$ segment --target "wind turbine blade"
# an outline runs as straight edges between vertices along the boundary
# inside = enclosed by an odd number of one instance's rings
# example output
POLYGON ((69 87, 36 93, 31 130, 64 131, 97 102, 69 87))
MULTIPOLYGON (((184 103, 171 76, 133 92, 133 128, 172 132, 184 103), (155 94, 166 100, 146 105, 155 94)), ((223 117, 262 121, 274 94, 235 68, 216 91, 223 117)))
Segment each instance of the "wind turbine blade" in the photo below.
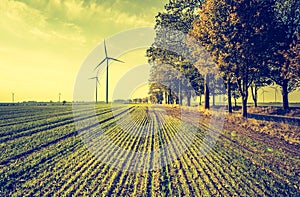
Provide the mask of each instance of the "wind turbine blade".
POLYGON ((95 79, 97 77, 91 77, 93 78, 88 78, 91 79, 95 79))
POLYGON ((102 60, 94 69, 94 71, 103 63, 108 59, 106 58, 102 60))
POLYGON ((102 86, 101 85, 99 81, 97 76, 97 81, 98 85, 102 86))
POLYGON ((105 38, 104 41, 104 45, 105 55, 107 59, 107 52, 105 38))
POLYGON ((109 60, 119 61, 117 62, 126 63, 122 61, 114 58, 108 57, 109 60))

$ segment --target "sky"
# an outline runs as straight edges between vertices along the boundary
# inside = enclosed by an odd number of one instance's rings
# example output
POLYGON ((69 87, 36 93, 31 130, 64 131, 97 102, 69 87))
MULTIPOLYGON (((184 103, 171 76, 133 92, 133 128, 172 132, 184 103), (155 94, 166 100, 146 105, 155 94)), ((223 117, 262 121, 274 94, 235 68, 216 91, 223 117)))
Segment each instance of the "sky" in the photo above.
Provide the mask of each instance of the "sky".
MULTIPOLYGON (((30 101, 57 101, 61 92, 61 100, 73 101, 74 88, 79 71, 90 56, 104 40, 129 29, 155 25, 155 17, 160 10, 161 12, 168 0, 45 0, 0 0, 0 102, 12 102, 12 93, 15 93, 15 102, 30 101)), ((119 79, 136 66, 147 62, 144 49, 134 50, 115 58, 122 59, 126 64, 111 63, 110 68, 110 82, 109 94, 111 99, 119 79)), ((105 100, 105 77, 100 75, 99 100, 105 100)), ((137 86, 136 92, 132 92, 132 96, 145 96, 147 92, 147 86, 137 86)), ((274 89, 266 88, 265 98, 266 102, 274 101, 274 89)), ((300 91, 290 94, 290 102, 299 101, 300 91)), ((103 57, 103 48, 99 51, 99 58, 95 55, 93 65, 101 61, 103 57)), ((281 101, 280 92, 276 100, 281 101)))
MULTIPOLYGON (((37 101, 57 101, 61 92, 61 99, 71 101, 73 96, 74 84, 79 71, 82 64, 93 49, 106 38, 128 29, 155 25, 155 17, 159 11, 163 10, 166 0, 68 0, 22 0, 18 1, 4 0, 0 0, 0 7, 0 102, 12 102, 12 92, 15 93, 15 102, 36 100, 37 101)), ((129 69, 136 64, 146 61, 145 54, 145 50, 138 52, 134 59, 138 59, 137 62, 126 63, 123 68, 114 70, 112 64, 111 71, 112 88, 116 79, 126 72, 125 68, 129 69)), ((104 91, 104 86, 99 88, 100 93, 104 91)), ((123 59, 129 59, 124 56, 123 59)), ((102 97, 103 93, 98 96, 102 97)))

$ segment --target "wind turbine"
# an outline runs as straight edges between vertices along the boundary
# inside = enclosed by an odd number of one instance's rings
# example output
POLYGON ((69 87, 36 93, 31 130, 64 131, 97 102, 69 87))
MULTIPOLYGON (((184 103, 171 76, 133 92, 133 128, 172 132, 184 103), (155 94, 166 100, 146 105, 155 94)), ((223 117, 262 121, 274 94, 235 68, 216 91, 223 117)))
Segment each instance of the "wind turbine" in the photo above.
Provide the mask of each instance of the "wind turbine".
POLYGON ((59 103, 61 100, 61 93, 59 93, 59 103))
POLYGON ((104 46, 105 54, 105 58, 98 64, 94 70, 96 70, 100 65, 106 61, 106 65, 107 63, 106 68, 106 103, 108 103, 108 70, 109 60, 118 61, 116 62, 126 63, 122 61, 111 57, 108 57, 106 45, 105 39, 104 42, 104 46))
POLYGON ((269 87, 273 89, 274 89, 275 103, 277 102, 277 98, 278 88, 277 86, 275 87, 269 87))
POLYGON ((262 89, 262 93, 261 94, 263 97, 263 104, 264 102, 264 94, 269 91, 264 91, 266 90, 262 89))
POLYGON ((98 101, 98 95, 97 97, 98 91, 98 85, 100 85, 98 77, 98 72, 97 75, 94 77, 88 79, 95 79, 96 85, 96 104, 98 101))
POLYGON ((12 103, 14 103, 14 99, 15 93, 12 93, 12 103))

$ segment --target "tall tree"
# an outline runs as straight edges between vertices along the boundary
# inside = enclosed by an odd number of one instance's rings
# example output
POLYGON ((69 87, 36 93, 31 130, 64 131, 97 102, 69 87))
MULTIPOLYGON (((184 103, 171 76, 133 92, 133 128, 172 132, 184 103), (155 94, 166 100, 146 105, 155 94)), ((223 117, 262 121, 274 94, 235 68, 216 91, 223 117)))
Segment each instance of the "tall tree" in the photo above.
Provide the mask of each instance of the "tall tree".
POLYGON ((195 21, 193 30, 191 34, 197 38, 199 42, 205 46, 207 50, 211 52, 212 58, 217 62, 219 67, 224 67, 221 70, 227 71, 226 76, 230 76, 230 74, 236 78, 237 84, 242 100, 242 113, 243 117, 247 117, 247 112, 248 90, 255 77, 255 73, 260 71, 259 67, 265 62, 269 51, 270 43, 272 42, 268 36, 273 31, 272 20, 274 13, 272 0, 242 0, 238 1, 226 0, 207 0, 203 5, 199 13, 199 19, 195 21))
MULTIPOLYGON (((287 111, 289 108, 288 94, 296 89, 299 85, 299 75, 297 78, 297 70, 299 70, 299 64, 294 62, 293 64, 293 60, 297 55, 297 43, 299 43, 300 23, 300 0, 276 0, 276 4, 274 8, 276 12, 275 19, 275 23, 276 31, 271 35, 274 41, 273 50, 274 51, 270 59, 269 63, 270 75, 272 79, 275 83, 281 87, 282 91, 283 108, 287 111)), ((299 55, 299 49, 298 52, 299 55)))
MULTIPOLYGON (((187 61, 189 53, 188 49, 184 40, 186 35, 190 30, 193 21, 197 15, 195 10, 198 9, 201 4, 201 0, 170 0, 168 4, 165 5, 165 11, 159 13, 156 17, 156 24, 155 28, 156 34, 155 41, 151 47, 147 51, 147 56, 149 61, 152 65, 157 64, 161 66, 165 64, 171 65, 179 71, 183 73, 186 77, 181 77, 177 79, 189 79, 189 84, 184 81, 177 84, 178 98, 179 103, 181 103, 183 94, 187 99, 187 103, 190 104, 190 100, 191 96, 190 91, 186 91, 191 87, 195 90, 198 95, 200 95, 203 81, 197 70, 192 68, 194 63, 187 61), (183 85, 187 85, 184 89, 183 85), (178 34, 179 31, 182 34, 178 34)), ((150 71, 155 75, 155 70, 153 69, 150 71)))

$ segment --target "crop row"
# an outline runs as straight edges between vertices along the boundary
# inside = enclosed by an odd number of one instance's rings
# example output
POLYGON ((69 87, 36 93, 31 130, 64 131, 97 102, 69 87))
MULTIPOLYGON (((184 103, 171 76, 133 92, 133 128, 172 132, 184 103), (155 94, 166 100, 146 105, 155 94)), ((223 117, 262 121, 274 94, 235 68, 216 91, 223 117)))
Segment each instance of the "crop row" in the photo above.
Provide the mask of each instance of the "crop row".
MULTIPOLYGON (((218 145, 223 147, 227 150, 231 150, 230 159, 236 162, 230 162, 230 166, 233 163, 244 163, 238 167, 242 168, 244 166, 252 168, 244 168, 247 173, 254 173, 251 175, 261 179, 263 177, 267 178, 263 181, 268 185, 276 185, 273 189, 281 190, 281 193, 288 190, 292 193, 297 191, 297 185, 299 185, 298 174, 300 173, 299 168, 295 167, 300 165, 299 159, 299 155, 291 154, 275 147, 269 151, 268 150, 269 145, 260 141, 254 140, 251 136, 241 135, 230 135, 231 132, 226 131, 220 134, 218 141, 218 145), (269 182, 271 179, 271 183, 269 182)), ((202 122, 201 125, 204 130, 208 130, 209 129, 208 125, 202 122)), ((259 184, 255 179, 253 182, 257 182, 259 184)), ((224 154, 223 152, 220 154, 224 154)))
MULTIPOLYGON (((33 149, 43 144, 48 143, 66 135, 76 132, 73 118, 72 120, 63 121, 53 125, 47 125, 43 127, 38 127, 35 129, 22 132, 15 132, 14 134, 10 135, 5 138, 5 137, 0 138, 0 142, 2 142, 0 145, 0 150, 2 153, 0 157, 0 161, 6 160, 13 156, 21 154, 26 151, 33 149)), ((109 109, 98 114, 103 120, 107 118, 112 116, 111 112, 109 109)), ((85 120, 92 117, 89 116, 84 116, 76 121, 79 121, 85 120)), ((118 109, 121 110, 123 109, 118 109)))

